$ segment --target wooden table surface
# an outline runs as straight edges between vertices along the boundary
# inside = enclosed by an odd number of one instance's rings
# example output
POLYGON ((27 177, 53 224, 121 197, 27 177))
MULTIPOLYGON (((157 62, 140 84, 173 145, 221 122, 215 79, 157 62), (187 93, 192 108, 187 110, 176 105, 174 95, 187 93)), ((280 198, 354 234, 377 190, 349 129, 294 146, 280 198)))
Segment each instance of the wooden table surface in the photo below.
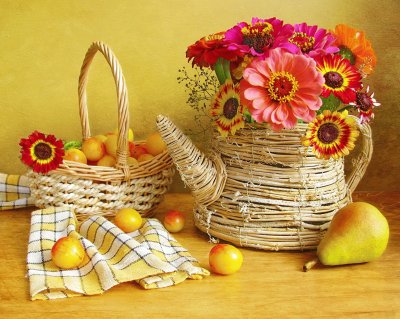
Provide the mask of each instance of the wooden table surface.
MULTIPOLYGON (((145 290, 132 283, 120 284, 101 295, 80 297, 47 301, 29 301, 29 283, 26 277, 26 254, 30 220, 30 213, 34 208, 0 212, 0 241, 2 248, 0 255, 0 318, 169 318, 350 318, 400 318, 400 193, 357 193, 352 196, 354 201, 366 201, 375 205, 384 213, 389 220, 391 235, 387 250, 381 258, 374 262, 350 266, 328 267, 319 266, 306 273, 302 272, 302 267, 305 262, 314 257, 314 252, 268 252, 241 248, 244 258, 242 269, 236 274, 229 276, 212 275, 202 280, 188 280, 176 286, 155 290, 145 290)), ((168 194, 162 204, 157 210, 157 217, 161 219, 167 210, 176 209, 187 213, 187 224, 182 232, 175 235, 178 241, 192 253, 200 262, 202 266, 208 269, 208 253, 212 246, 208 241, 208 237, 193 227, 192 216, 192 197, 188 194, 168 194)))

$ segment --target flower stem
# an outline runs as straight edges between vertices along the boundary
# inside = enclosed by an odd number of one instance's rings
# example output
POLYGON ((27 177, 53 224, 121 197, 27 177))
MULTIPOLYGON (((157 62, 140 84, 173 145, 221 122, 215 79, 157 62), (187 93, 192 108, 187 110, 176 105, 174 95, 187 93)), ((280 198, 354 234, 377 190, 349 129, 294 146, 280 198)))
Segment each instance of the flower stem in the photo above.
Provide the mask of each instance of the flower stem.
POLYGON ((225 83, 226 79, 223 63, 223 59, 222 58, 218 58, 218 59, 214 66, 214 70, 219 81, 221 85, 225 83))
POLYGON ((230 61, 229 61, 225 59, 223 59, 222 65, 223 63, 223 68, 226 79, 231 79, 230 66, 230 61))
POLYGON ((306 272, 313 268, 319 261, 318 258, 316 258, 314 259, 309 261, 305 263, 303 267, 303 271, 306 272))

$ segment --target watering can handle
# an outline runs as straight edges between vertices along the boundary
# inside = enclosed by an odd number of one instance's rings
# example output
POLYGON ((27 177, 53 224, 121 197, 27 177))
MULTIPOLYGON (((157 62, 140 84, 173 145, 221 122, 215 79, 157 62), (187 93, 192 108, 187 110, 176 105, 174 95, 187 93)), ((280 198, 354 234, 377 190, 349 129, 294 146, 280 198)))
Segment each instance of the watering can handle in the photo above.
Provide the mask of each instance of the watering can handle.
POLYGON ((350 194, 354 191, 365 173, 372 156, 373 150, 372 135, 372 131, 370 126, 368 123, 360 124, 357 118, 354 117, 355 121, 357 122, 358 128, 361 134, 361 148, 360 153, 353 161, 353 165, 352 170, 346 178, 346 183, 347 183, 350 194))

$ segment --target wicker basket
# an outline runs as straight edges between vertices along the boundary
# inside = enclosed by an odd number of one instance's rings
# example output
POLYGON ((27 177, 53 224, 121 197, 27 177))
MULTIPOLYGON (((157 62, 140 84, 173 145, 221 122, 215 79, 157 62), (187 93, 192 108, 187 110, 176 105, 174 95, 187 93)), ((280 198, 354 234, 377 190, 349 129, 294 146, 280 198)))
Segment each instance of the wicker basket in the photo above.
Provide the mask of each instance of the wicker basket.
POLYGON ((118 137, 116 167, 92 166, 65 160, 59 168, 44 175, 29 171, 31 193, 37 207, 42 208, 50 206, 67 206, 72 208, 80 220, 92 215, 112 216, 118 208, 132 207, 139 211, 143 216, 149 216, 155 207, 159 204, 172 181, 174 171, 172 159, 166 151, 145 162, 141 162, 139 166, 128 165, 127 161, 129 154, 128 146, 129 112, 128 94, 124 77, 119 62, 109 47, 101 42, 94 42, 88 50, 84 59, 79 78, 79 106, 83 140, 91 136, 88 116, 86 90, 89 69, 95 55, 98 51, 102 53, 110 66, 116 85, 118 101, 118 137))
POLYGON ((299 124, 293 129, 276 132, 262 126, 251 124, 238 131, 234 137, 222 138, 217 132, 213 138, 213 153, 210 159, 205 157, 177 127, 167 118, 159 116, 157 120, 159 129, 168 146, 171 155, 186 185, 191 189, 195 199, 194 216, 196 227, 212 236, 243 246, 269 250, 303 250, 316 248, 336 211, 351 201, 351 194, 364 174, 372 154, 372 142, 370 126, 366 125, 359 126, 362 136, 362 150, 353 163, 353 172, 345 179, 343 160, 320 160, 313 155, 310 149, 302 146, 301 137, 305 135, 307 124, 299 124))

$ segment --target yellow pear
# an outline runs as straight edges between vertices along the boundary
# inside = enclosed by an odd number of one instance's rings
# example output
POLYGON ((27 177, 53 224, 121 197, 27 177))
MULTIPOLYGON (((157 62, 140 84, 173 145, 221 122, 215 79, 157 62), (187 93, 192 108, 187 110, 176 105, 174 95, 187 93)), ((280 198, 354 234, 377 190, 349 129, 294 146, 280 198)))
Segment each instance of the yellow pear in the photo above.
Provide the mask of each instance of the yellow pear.
MULTIPOLYGON (((389 236, 389 226, 385 217, 377 208, 370 204, 363 202, 354 202, 342 208, 335 214, 327 231, 324 237, 321 241, 317 249, 317 255, 320 262, 324 265, 339 265, 361 263, 372 261, 381 256, 387 247, 389 236)), ((307 271, 317 262, 314 260, 306 264, 303 269, 307 271)))

